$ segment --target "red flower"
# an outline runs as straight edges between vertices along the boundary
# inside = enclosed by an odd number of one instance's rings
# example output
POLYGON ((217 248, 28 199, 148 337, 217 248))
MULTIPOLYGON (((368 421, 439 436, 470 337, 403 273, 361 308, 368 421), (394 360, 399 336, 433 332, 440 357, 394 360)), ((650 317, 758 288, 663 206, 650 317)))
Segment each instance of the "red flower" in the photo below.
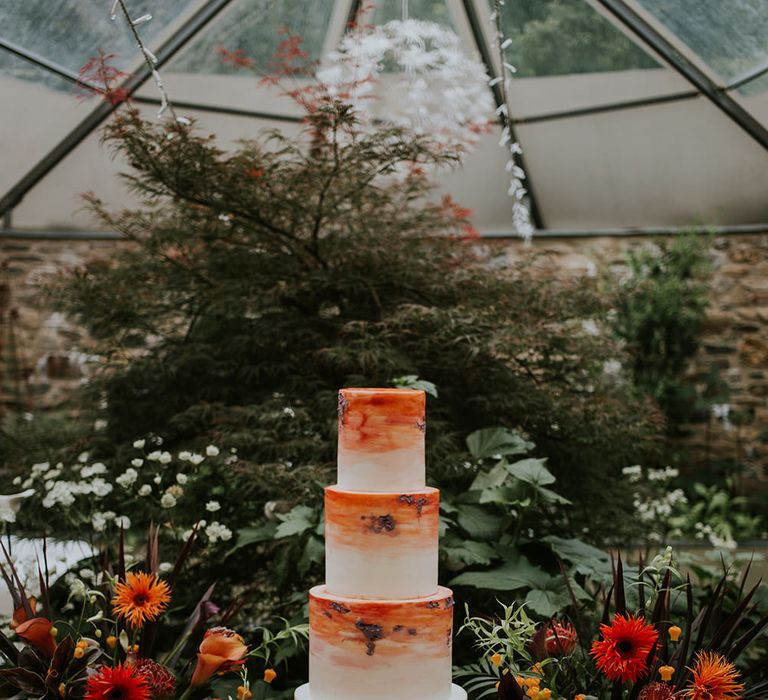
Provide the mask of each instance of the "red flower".
POLYGON ((739 674, 734 664, 724 657, 713 652, 699 651, 696 657, 696 661, 692 669, 693 679, 686 690, 681 693, 681 698, 688 700, 738 700, 745 688, 739 679, 739 674))
POLYGON ((638 700, 673 700, 675 697, 675 692, 673 687, 665 683, 652 683, 643 689, 640 694, 638 700))
POLYGON ((556 621, 552 621, 546 625, 545 648, 549 656, 568 656, 574 652, 578 643, 578 635, 575 629, 571 623, 566 621, 560 622, 556 621))
MULTIPOLYGON (((26 613, 25 606, 22 604, 14 610, 10 624, 10 628, 14 630, 21 624, 27 621, 28 617, 26 613)), ((32 614, 35 615, 37 607, 37 601, 35 597, 29 597, 28 601, 32 614)))
POLYGON ((600 625, 602 640, 594 641, 591 651, 599 670, 611 680, 625 682, 629 681, 634 682, 648 673, 647 663, 648 657, 658 638, 658 633, 653 626, 645 623, 643 619, 616 614, 611 625, 600 625))
POLYGON ((52 622, 44 617, 34 617, 23 622, 17 625, 14 630, 17 635, 26 642, 36 647, 47 656, 53 656, 56 648, 56 642, 51 632, 53 628, 52 622))
POLYGON ((138 658, 135 663, 135 667, 140 675, 144 678, 148 686, 152 700, 170 700, 175 696, 176 688, 176 679, 173 673, 165 667, 151 659, 147 658, 138 658))
POLYGON ((114 667, 102 666, 97 673, 88 679, 84 700, 151 700, 150 690, 145 679, 135 667, 119 664, 114 667))

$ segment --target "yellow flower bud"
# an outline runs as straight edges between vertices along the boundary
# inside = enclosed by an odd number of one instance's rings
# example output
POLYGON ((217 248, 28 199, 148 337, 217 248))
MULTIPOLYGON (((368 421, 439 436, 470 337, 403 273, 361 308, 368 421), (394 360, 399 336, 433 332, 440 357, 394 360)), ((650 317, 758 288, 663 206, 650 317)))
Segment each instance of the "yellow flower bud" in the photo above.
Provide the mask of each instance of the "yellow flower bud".
POLYGON ((677 642, 681 636, 682 630, 679 626, 675 625, 668 628, 668 634, 672 642, 677 642))
POLYGON ((526 696, 533 699, 538 697, 539 692, 539 687, 537 686, 530 686, 526 692, 526 696))
POLYGON ((78 646, 74 650, 73 655, 75 659, 79 659, 83 658, 85 651, 83 648, 78 646))
POLYGON ((263 680, 270 685, 277 676, 277 674, 275 670, 271 668, 268 668, 264 671, 263 680))
POLYGON ((105 641, 108 648, 113 649, 117 644, 117 637, 113 635, 109 635, 106 639, 105 641))
POLYGON ((63 698, 66 696, 66 686, 63 682, 59 684, 58 691, 60 697, 63 698))
POLYGON ((498 653, 494 653, 490 658, 491 662, 494 666, 498 667, 500 666, 502 662, 502 658, 500 654, 498 653))
POLYGON ((552 691, 549 689, 544 689, 539 692, 539 693, 537 697, 537 700, 550 700, 552 696, 552 691))
POLYGON ((51 636, 55 638, 58 634, 58 629, 54 626, 55 627, 51 627, 49 632, 51 636))
POLYGON ((670 681, 675 671, 674 667, 666 665, 659 667, 658 671, 661 677, 662 681, 666 682, 670 681))

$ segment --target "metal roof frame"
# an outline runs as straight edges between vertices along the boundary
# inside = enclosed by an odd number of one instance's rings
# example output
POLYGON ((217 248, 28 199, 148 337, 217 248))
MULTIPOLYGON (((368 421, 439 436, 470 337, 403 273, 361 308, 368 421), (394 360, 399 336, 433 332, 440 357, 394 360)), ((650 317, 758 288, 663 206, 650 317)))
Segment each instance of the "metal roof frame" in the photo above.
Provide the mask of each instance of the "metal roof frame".
MULTIPOLYGON (((32 188, 50 172, 100 125, 120 105, 104 100, 79 123, 7 192, 0 199, 0 216, 15 207, 32 188)), ((156 68, 160 68, 196 35, 203 28, 233 1, 231 0, 207 0, 195 13, 178 28, 160 45, 155 53, 157 58, 156 68)), ((142 65, 135 73, 123 82, 121 88, 129 98, 152 76, 148 65, 142 65)), ((35 60, 35 63, 49 70, 50 68, 35 60)), ((32 59, 30 54, 21 58, 32 59)), ((55 72, 62 77, 61 72, 55 72)))
MULTIPOLYGON (((669 39, 664 29, 655 20, 636 10, 631 0, 582 0, 607 16, 621 31, 635 39, 651 54, 658 56, 692 85, 692 90, 653 97, 625 100, 562 111, 518 117, 510 116, 513 124, 532 124, 691 99, 700 95, 709 99, 733 122, 768 150, 768 130, 728 93, 768 74, 768 62, 755 67, 725 85, 719 84, 710 73, 700 67, 700 62, 692 51, 669 39)), ((12 208, 111 114, 117 106, 104 101, 83 119, 7 192, 0 199, 0 216, 10 217, 12 208)), ((156 52, 159 68, 200 32, 233 0, 207 0, 163 42, 156 52)), ((487 0, 460 0, 476 47, 492 78, 498 73, 492 50, 492 37, 482 26, 488 12, 487 0)), ((77 74, 65 67, 6 39, 0 38, 0 51, 7 51, 68 82, 88 86, 77 74)), ((299 121, 294 115, 227 107, 196 102, 175 100, 174 104, 190 110, 234 116, 290 122, 299 121)), ((136 103, 159 105, 160 99, 134 94, 151 76, 148 66, 143 66, 122 86, 136 103)), ((340 36, 356 16, 363 4, 362 0, 336 0, 338 5, 334 14, 338 22, 345 20, 345 27, 328 27, 340 36)), ((526 173, 533 220, 537 228, 544 228, 544 220, 524 157, 519 157, 518 163, 526 173)), ((496 84, 492 89, 497 106, 502 98, 499 88, 496 84)))

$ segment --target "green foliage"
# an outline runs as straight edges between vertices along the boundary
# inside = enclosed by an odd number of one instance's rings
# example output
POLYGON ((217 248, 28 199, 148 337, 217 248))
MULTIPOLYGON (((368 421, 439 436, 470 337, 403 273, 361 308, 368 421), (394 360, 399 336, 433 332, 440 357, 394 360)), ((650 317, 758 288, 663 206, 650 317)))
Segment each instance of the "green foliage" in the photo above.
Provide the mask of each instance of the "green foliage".
POLYGON ((667 417, 670 430, 674 432, 684 423, 691 420, 697 407, 697 394, 694 385, 683 378, 687 365, 698 348, 700 331, 708 307, 709 239, 693 236, 665 239, 653 247, 635 249, 628 254, 629 275, 618 283, 615 304, 614 331, 626 344, 632 358, 631 369, 634 382, 656 400, 667 417))
POLYGON ((659 64, 583 0, 507 0, 502 7, 503 28, 512 43, 506 50, 507 56, 518 70, 518 75, 524 77, 653 68, 659 64))
POLYGON ((136 111, 123 110, 106 130, 105 138, 133 168, 125 178, 143 202, 140 210, 111 213, 96 199, 90 201, 108 228, 121 231, 133 242, 130 248, 79 270, 56 293, 59 304, 89 329, 109 363, 93 385, 104 401, 107 426, 93 457, 118 466, 137 434, 162 435, 168 449, 213 443, 237 448, 238 460, 231 474, 222 475, 245 547, 233 542, 224 577, 235 586, 247 585, 287 603, 320 577, 321 488, 334 480, 336 390, 344 386, 419 385, 429 392, 427 447, 431 482, 445 491, 444 526, 452 569, 506 558, 493 539, 511 531, 515 542, 532 522, 542 534, 566 534, 588 528, 594 541, 625 536, 632 523, 616 517, 630 506, 618 479, 623 466, 653 452, 655 425, 651 403, 637 398, 629 385, 604 372, 605 363, 620 354, 612 338, 585 332, 584 321, 605 315, 604 299, 589 281, 560 282, 531 276, 522 268, 487 265, 492 251, 464 237, 467 214, 451 201, 433 202, 429 171, 456 161, 452 153, 436 152, 429 142, 396 128, 361 134, 348 106, 324 100, 310 104, 302 137, 273 132, 224 152, 193 126, 144 122, 136 111), (478 462, 498 453, 504 462, 479 470, 478 462), (504 430, 476 434, 465 448, 465 437, 491 424, 504 430), (549 488, 554 477, 573 505, 549 488), (514 461, 534 444, 536 448, 526 461, 514 461), (602 492, 599 509, 592 494, 602 492))

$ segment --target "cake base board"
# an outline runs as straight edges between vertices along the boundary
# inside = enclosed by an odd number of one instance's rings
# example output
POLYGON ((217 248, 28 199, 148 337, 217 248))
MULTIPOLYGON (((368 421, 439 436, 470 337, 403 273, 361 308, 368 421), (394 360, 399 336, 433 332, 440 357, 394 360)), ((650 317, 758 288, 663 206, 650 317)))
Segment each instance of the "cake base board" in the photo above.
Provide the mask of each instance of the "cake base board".
MULTIPOLYGON (((307 683, 296 689, 294 699, 297 700, 312 700, 309 684, 307 683)), ((467 692, 455 684, 451 688, 451 693, 449 698, 445 700, 467 700, 467 692)))

